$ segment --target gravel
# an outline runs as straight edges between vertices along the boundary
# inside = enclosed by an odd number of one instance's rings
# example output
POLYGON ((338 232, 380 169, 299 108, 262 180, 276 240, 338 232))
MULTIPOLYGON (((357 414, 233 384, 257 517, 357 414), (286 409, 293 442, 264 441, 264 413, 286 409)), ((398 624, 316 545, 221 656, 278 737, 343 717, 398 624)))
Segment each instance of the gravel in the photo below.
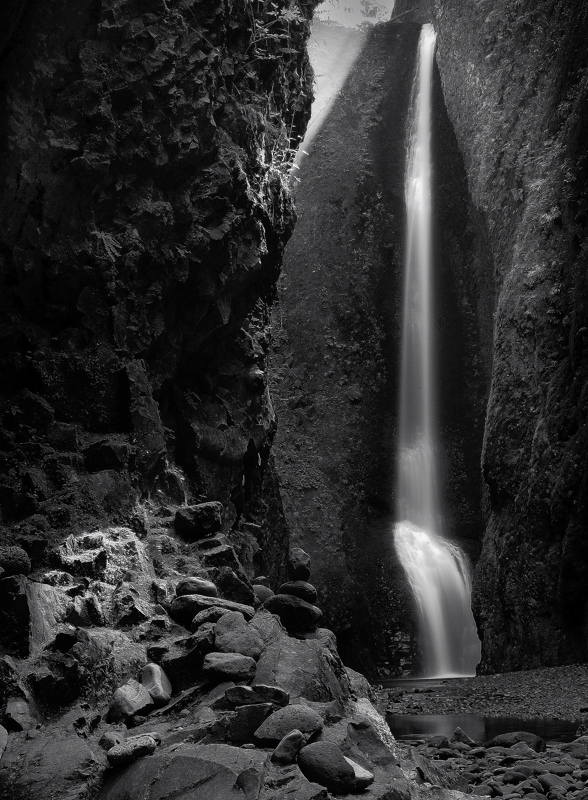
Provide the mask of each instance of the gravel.
POLYGON ((409 681, 381 688, 379 692, 381 711, 396 714, 472 714, 526 718, 541 717, 582 722, 588 722, 588 664, 583 664, 467 678, 409 681))

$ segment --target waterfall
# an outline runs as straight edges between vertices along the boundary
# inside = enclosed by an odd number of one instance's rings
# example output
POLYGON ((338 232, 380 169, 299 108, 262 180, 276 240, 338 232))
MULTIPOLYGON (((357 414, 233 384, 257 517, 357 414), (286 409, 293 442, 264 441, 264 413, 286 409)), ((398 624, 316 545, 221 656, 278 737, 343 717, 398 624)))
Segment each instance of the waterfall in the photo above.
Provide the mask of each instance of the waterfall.
POLYGON ((443 518, 437 483, 438 437, 437 433, 433 321, 431 203, 431 104, 433 68, 436 36, 432 24, 423 25, 419 41, 417 70, 414 84, 405 185, 407 228, 404 285, 400 390, 399 446, 397 460, 397 521, 394 530, 395 547, 415 598, 419 619, 419 632, 424 655, 424 671, 426 676, 473 675, 480 656, 480 646, 471 609, 471 585, 467 560, 457 546, 443 538, 443 518))

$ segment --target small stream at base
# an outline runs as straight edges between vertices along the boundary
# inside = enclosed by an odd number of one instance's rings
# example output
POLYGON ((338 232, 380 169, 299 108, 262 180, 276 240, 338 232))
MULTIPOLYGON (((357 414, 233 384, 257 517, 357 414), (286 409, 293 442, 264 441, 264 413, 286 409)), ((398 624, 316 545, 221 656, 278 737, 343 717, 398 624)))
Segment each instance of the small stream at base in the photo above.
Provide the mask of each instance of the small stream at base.
MULTIPOLYGON (((569 742, 574 740, 582 720, 574 721, 542 717, 487 716, 482 714, 456 713, 440 714, 420 713, 386 713, 385 717, 392 734, 400 741, 407 740, 424 739, 435 734, 440 734, 450 737, 458 726, 476 742, 483 743, 500 734, 518 731, 524 731, 538 735, 547 742, 569 742)), ((421 693, 435 692, 441 695, 453 696, 453 686, 458 692, 459 682, 448 679, 414 678, 400 678, 379 681, 378 685, 388 689, 401 689, 417 699, 421 693)))
POLYGON ((575 734, 580 722, 539 718, 489 717, 483 716, 454 714, 450 715, 408 714, 404 715, 386 714, 386 720, 392 733, 398 740, 424 738, 434 734, 442 734, 450 737, 458 726, 476 742, 485 742, 500 734, 518 731, 524 731, 535 734, 547 741, 569 742, 576 738, 575 734))

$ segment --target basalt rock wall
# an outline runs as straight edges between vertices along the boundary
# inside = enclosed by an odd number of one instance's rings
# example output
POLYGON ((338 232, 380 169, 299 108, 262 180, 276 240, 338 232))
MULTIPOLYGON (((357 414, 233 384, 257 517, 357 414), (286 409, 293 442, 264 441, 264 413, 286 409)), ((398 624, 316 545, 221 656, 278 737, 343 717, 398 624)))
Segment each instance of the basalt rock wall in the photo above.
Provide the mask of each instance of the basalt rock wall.
POLYGON ((487 225, 497 284, 492 376, 482 460, 487 494, 487 525, 475 578, 475 611, 483 642, 482 671, 497 671, 586 660, 588 654, 586 633, 588 588, 588 394, 588 315, 586 274, 588 58, 585 43, 588 30, 588 9, 580 2, 485 2, 438 0, 435 5, 435 24, 438 31, 438 60, 446 103, 464 160, 472 199, 487 225))
MULTIPOLYGON (((321 604, 346 664, 374 675, 398 674, 402 669, 418 668, 413 601, 393 546, 395 493, 394 456, 396 448, 403 261, 404 189, 407 125, 420 25, 403 19, 375 27, 367 36, 362 51, 302 166, 296 196, 300 219, 286 250, 279 303, 274 307, 274 343, 270 373, 272 392, 280 422, 274 450, 285 512, 294 540, 312 554, 321 604)), ((493 285, 493 268, 483 219, 470 203, 464 166, 444 104, 439 78, 435 73, 433 99, 434 183, 438 374, 441 437, 443 446, 442 490, 446 505, 447 532, 475 559, 483 527, 481 471, 479 465, 491 356, 493 285)), ((337 47, 333 28, 316 25, 312 36, 325 47, 337 47)))
POLYGON ((4 543, 21 543, 42 562, 51 543, 109 521, 144 526, 142 503, 182 505, 185 501, 218 500, 225 505, 227 530, 240 520, 261 521, 260 495, 275 425, 265 377, 268 312, 284 245, 295 223, 286 177, 292 142, 305 127, 311 95, 311 79, 305 47, 313 3, 133 0, 32 0, 7 4, 0 68, 0 182, 1 384, 0 391, 0 519, 4 543))

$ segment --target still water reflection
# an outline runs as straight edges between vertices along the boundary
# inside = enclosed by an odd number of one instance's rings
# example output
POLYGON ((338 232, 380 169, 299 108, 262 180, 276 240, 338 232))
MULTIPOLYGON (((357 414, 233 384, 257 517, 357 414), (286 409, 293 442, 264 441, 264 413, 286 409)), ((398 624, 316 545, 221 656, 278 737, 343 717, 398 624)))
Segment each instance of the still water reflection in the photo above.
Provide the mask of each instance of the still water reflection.
POLYGON ((500 734, 523 730, 538 735, 546 741, 572 741, 580 723, 567 721, 541 718, 529 719, 505 717, 486 717, 474 715, 402 715, 388 714, 386 718, 391 731, 397 739, 423 737, 434 734, 442 734, 450 737, 458 726, 477 742, 484 742, 500 734))

